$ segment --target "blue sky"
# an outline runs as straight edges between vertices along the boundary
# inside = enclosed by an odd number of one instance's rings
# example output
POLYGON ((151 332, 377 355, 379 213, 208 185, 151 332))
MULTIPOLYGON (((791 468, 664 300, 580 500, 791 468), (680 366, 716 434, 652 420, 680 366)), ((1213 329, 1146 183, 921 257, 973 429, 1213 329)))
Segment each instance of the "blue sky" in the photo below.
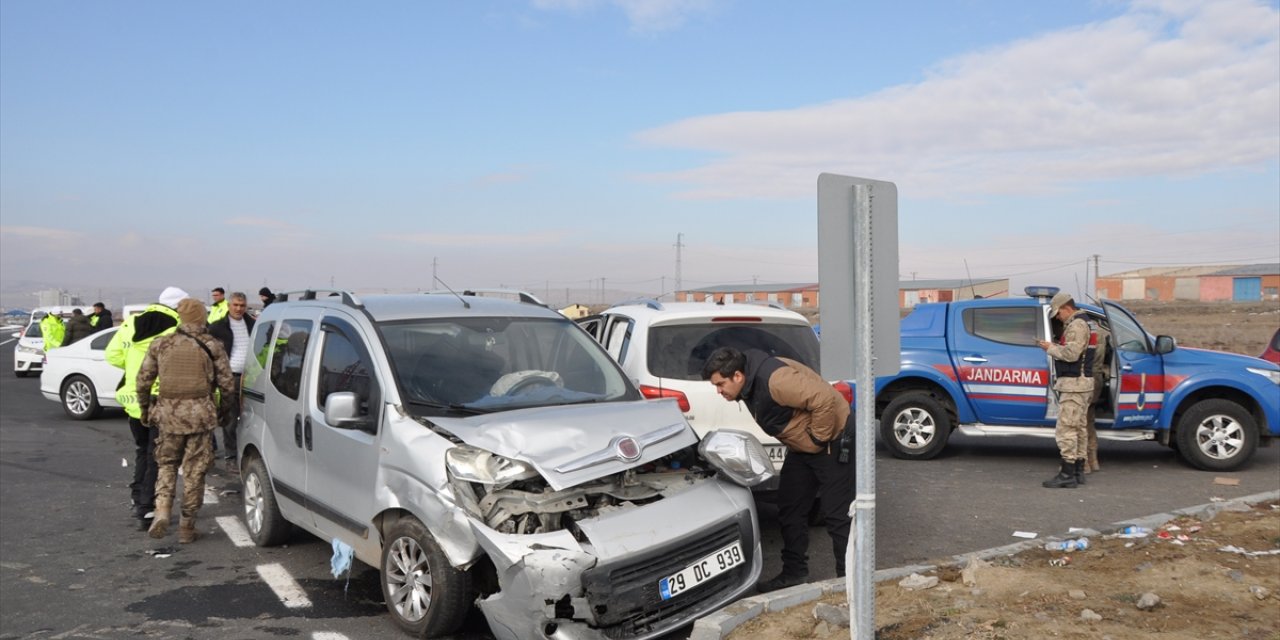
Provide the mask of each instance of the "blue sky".
POLYGON ((364 291, 431 289, 432 264, 451 286, 517 286, 537 291, 600 288, 656 293, 674 286, 677 234, 683 234, 682 273, 685 286, 816 281, 816 178, 822 171, 894 181, 899 189, 900 274, 904 279, 1010 277, 1015 289, 1041 282, 1079 291, 1088 258, 1098 253, 1103 274, 1154 265, 1280 262, 1280 10, 1276 2, 1163 0, 1074 2, 960 1, 947 3, 767 2, 739 0, 554 0, 467 2, 108 3, 8 0, 0 4, 0 278, 84 290, 113 286, 254 289, 329 285, 364 291))

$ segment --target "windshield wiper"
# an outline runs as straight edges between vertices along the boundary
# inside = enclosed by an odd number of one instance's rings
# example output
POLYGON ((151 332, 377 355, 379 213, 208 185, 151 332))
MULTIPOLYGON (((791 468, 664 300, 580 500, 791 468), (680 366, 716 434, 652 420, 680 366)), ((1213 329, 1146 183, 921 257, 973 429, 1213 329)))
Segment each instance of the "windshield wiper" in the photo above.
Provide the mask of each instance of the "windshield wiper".
POLYGON ((450 411, 467 415, 477 415, 486 413, 485 410, 456 403, 448 404, 437 402, 411 399, 407 401, 409 405, 450 411))

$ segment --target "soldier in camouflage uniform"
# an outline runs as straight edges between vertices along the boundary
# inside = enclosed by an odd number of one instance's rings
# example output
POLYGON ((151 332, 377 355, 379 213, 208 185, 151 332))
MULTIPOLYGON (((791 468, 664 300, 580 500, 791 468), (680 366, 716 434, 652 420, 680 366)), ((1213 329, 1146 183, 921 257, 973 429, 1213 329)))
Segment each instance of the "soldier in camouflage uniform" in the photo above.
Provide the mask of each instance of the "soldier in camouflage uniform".
POLYGON ((1084 313, 1078 312, 1070 295, 1059 291, 1050 301, 1050 316, 1059 319, 1064 325, 1061 341, 1057 344, 1042 340, 1037 343, 1054 361, 1056 377, 1054 389, 1058 396, 1059 410, 1055 434, 1061 457, 1061 467, 1056 476, 1041 484, 1048 488, 1073 488, 1084 483, 1084 465, 1087 458, 1088 439, 1087 426, 1087 411, 1093 397, 1094 379, 1092 371, 1094 359, 1096 334, 1092 331, 1084 313))
POLYGON ((206 332, 206 308, 197 300, 188 297, 178 304, 179 324, 176 332, 156 339, 151 343, 137 376, 137 389, 148 389, 159 377, 158 392, 154 398, 147 394, 138 395, 144 423, 156 425, 159 432, 154 454, 158 469, 155 496, 155 516, 149 531, 151 538, 163 538, 167 533, 178 468, 181 463, 184 484, 178 542, 185 544, 196 540, 195 517, 203 502, 205 476, 214 461, 210 433, 220 424, 220 418, 229 412, 234 386, 228 358, 220 341, 206 332))

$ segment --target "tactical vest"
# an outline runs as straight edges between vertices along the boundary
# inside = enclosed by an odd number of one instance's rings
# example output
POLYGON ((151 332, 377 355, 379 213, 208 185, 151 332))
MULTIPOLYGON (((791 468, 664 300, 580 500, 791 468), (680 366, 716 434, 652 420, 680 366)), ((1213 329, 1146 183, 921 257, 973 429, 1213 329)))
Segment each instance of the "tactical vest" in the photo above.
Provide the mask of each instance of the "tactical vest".
POLYGON ((1064 327, 1059 343, 1065 345, 1066 328, 1071 322, 1078 318, 1084 321, 1089 331, 1086 347, 1082 352, 1080 357, 1074 361, 1054 360, 1055 370, 1057 378, 1074 377, 1093 377, 1093 364, 1095 356, 1098 336, 1094 323, 1085 312, 1077 312, 1068 321, 1064 327))
POLYGON ((210 397, 212 393, 213 367, 211 359, 196 339, 186 335, 182 335, 176 339, 171 338, 172 346, 164 352, 164 356, 159 363, 159 397, 173 399, 189 399, 210 397))

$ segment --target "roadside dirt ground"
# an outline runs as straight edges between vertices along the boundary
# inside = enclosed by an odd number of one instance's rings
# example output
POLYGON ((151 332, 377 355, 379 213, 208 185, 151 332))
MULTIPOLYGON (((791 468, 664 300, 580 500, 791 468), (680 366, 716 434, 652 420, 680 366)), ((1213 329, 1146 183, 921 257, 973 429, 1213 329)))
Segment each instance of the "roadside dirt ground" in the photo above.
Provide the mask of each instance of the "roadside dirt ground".
MULTIPOLYGON (((1124 538, 1111 535, 1091 538, 1088 550, 1065 553, 1037 548, 977 565, 970 584, 965 584, 962 567, 942 569, 925 575, 940 578, 936 587, 909 591, 891 579, 876 585, 877 640, 935 639, 940 640, 1073 638, 1128 640, 1147 638, 1198 640, 1221 638, 1280 640, 1280 503, 1258 504, 1242 512, 1224 510, 1206 521, 1185 517, 1172 520, 1141 538, 1124 538), (1160 603, 1146 611, 1138 606, 1147 593, 1158 595, 1160 603)), ((816 601, 758 617, 730 633, 730 640, 769 639, 848 638, 850 629, 815 619, 816 601)), ((835 594, 817 602, 844 607, 846 594, 835 594)))

